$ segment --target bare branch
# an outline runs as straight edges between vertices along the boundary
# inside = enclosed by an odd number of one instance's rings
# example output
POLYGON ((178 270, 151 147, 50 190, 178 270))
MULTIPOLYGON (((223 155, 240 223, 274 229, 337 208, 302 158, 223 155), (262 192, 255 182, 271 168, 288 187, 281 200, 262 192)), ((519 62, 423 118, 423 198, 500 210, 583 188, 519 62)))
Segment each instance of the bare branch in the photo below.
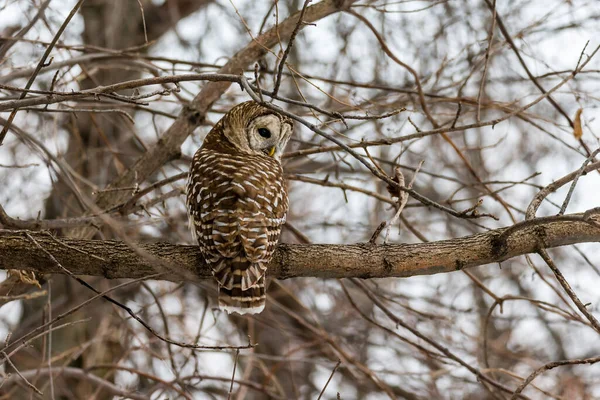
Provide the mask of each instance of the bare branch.
MULTIPOLYGON (((111 382, 101 378, 82 369, 71 367, 54 367, 50 368, 42 368, 29 370, 21 372, 20 377, 32 379, 41 376, 55 375, 89 381, 94 384, 100 386, 109 393, 114 395, 136 400, 148 400, 151 398, 145 395, 133 393, 127 390, 120 388, 111 382)), ((17 383, 19 376, 10 376, 1 382, 4 388, 6 388, 17 383)))
MULTIPOLYGON (((550 248, 584 242, 600 242, 600 228, 589 222, 580 213, 562 216, 546 217, 520 223, 508 228, 499 229, 460 238, 417 244, 391 244, 378 246, 373 244, 327 245, 312 244, 308 245, 280 244, 269 267, 270 276, 282 279, 297 277, 343 278, 354 277, 366 278, 403 277, 444 273, 506 260, 524 254, 535 253, 541 248, 550 248)), ((158 273, 166 273, 164 279, 175 281, 204 279, 212 277, 211 271, 203 262, 198 246, 176 245, 168 243, 136 243, 141 251, 161 262, 157 263, 141 257, 123 242, 110 240, 104 241, 67 239, 58 240, 44 232, 28 233, 46 250, 41 252, 22 232, 0 230, 0 268, 36 271, 40 274, 64 273, 62 269, 46 255, 46 251, 55 257, 64 267, 76 275, 101 276, 110 279, 127 278, 134 279, 158 273)))
MULTIPOLYGON (((46 61, 54 46, 82 4, 84 0, 79 0, 73 8, 55 35, 52 41, 45 51, 38 63, 33 73, 26 84, 26 89, 30 88, 34 82, 42 67, 46 66, 46 61)), ((1 146, 10 126, 15 117, 18 110, 16 107, 11 113, 8 119, 8 123, 5 125, 0 133, 0 144, 1 146)), ((26 96, 26 92, 23 92, 20 97, 21 100, 26 96)))

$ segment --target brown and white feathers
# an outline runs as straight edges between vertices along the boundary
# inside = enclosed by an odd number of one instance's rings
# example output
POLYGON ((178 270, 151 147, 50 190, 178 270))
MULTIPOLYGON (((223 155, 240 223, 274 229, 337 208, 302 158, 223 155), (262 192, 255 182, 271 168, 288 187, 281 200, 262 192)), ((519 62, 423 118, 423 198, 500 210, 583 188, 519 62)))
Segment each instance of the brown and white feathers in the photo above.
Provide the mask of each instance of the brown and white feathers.
POLYGON ((265 305, 265 273, 278 241, 288 208, 288 199, 280 159, 293 130, 293 123, 291 119, 252 101, 236 105, 214 126, 193 158, 187 186, 187 204, 191 231, 198 242, 205 261, 210 265, 219 287, 219 307, 229 313, 252 314, 261 312, 265 305))

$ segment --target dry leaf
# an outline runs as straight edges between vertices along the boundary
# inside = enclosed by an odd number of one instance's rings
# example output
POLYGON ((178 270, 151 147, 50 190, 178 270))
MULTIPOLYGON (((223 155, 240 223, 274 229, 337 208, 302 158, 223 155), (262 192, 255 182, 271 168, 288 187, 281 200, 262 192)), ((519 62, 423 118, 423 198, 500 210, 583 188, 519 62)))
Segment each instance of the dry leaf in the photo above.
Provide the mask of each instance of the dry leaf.
POLYGON ((582 135, 582 129, 581 116, 583 109, 579 108, 576 113, 575 115, 574 126, 574 135, 577 140, 581 139, 582 135))

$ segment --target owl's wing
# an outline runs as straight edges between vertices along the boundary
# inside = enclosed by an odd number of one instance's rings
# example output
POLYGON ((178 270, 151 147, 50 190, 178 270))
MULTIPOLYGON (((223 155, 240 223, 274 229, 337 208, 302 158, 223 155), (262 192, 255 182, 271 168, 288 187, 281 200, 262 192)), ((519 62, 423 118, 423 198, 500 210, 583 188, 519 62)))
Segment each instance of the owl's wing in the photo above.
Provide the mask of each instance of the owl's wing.
POLYGON ((231 175, 217 162, 218 154, 201 148, 194 156, 187 187, 187 202, 190 227, 199 244, 202 253, 207 262, 214 269, 219 259, 235 257, 239 249, 236 248, 235 228, 237 220, 234 215, 236 196, 231 191, 231 175), (221 231, 221 237, 215 241, 213 231, 221 231))
MULTIPOLYGON (((264 276, 267 266, 271 259, 281 232, 281 227, 285 222, 285 217, 287 209, 287 197, 280 166, 273 161, 273 165, 260 165, 260 159, 251 159, 232 176, 231 187, 237 198, 236 213, 231 220, 237 220, 238 224, 234 229, 241 248, 236 248, 238 264, 232 269, 232 273, 239 273, 241 277, 241 287, 244 291, 254 286, 264 276)), ((220 242, 228 239, 218 231, 213 230, 213 238, 220 242)), ((231 248, 231 244, 224 246, 223 251, 227 251, 231 248)), ((228 284, 231 279, 224 279, 228 284)))
POLYGON ((274 160, 261 160, 260 158, 231 156, 225 160, 220 156, 219 163, 215 163, 214 156, 208 151, 201 150, 196 154, 188 185, 188 207, 190 220, 206 262, 210 264, 214 275, 221 286, 231 290, 237 284, 244 291, 255 286, 263 276, 277 244, 287 209, 287 197, 280 165, 274 160))

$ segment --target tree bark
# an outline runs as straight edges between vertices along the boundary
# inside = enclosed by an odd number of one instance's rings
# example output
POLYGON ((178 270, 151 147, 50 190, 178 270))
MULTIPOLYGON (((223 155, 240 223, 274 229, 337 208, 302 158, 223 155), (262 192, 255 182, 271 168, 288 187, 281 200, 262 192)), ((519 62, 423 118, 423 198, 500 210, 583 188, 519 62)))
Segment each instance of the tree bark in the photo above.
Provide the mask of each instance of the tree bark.
MULTIPOLYGON (((395 244, 379 245, 367 243, 345 245, 325 244, 279 244, 268 270, 269 276, 281 279, 300 277, 341 278, 357 277, 364 278, 405 277, 449 272, 502 261, 521 255, 544 249, 585 242, 600 242, 600 225, 586 213, 540 218, 516 224, 508 228, 503 228, 459 238, 416 244, 395 244)), ((65 273, 65 269, 76 275, 100 276, 109 279, 140 278, 159 273, 163 274, 160 279, 175 281, 205 279, 212 276, 209 268, 202 260, 198 246, 163 243, 126 243, 113 240, 88 240, 55 238, 46 233, 2 230, 0 234, 0 268, 34 271, 39 275, 65 273), (56 261, 49 258, 50 253, 56 261)))

